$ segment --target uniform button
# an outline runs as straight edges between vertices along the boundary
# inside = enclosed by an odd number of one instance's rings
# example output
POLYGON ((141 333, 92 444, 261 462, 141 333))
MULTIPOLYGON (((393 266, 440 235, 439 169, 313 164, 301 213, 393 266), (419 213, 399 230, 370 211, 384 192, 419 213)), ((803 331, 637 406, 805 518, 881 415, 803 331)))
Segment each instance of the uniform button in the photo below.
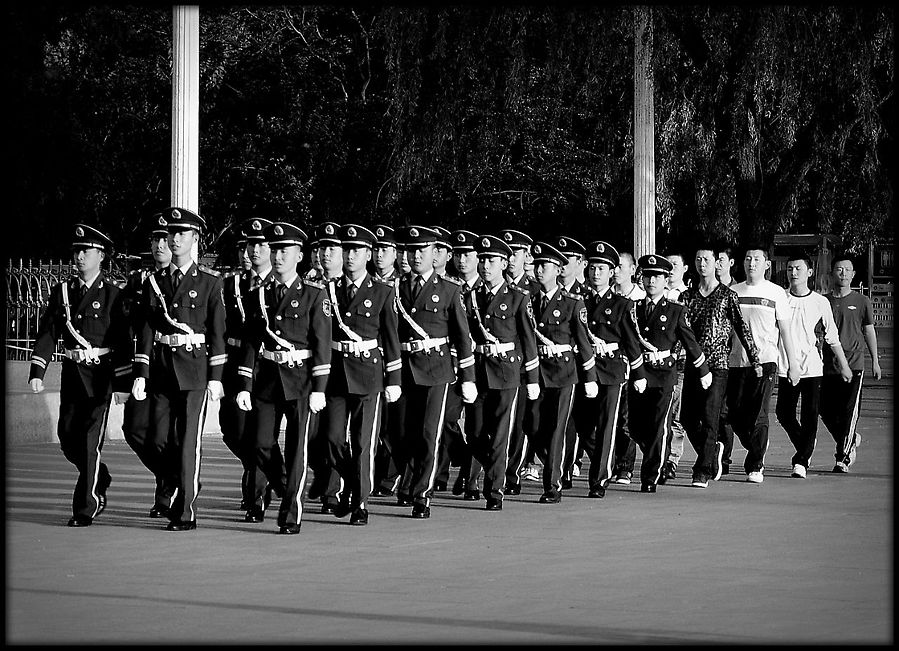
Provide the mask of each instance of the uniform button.
POLYGON ((545 327, 545 324, 543 323, 539 323, 539 327, 545 327))
POLYGON ((282 320, 282 315, 277 315, 276 318, 276 320, 282 320))
POLYGON ((173 303, 173 307, 176 308, 178 307, 178 304, 177 303, 173 303))
POLYGON ((366 312, 365 315, 366 317, 370 317, 370 313, 366 312))
POLYGON ((279 335, 281 334, 281 331, 280 330, 276 330, 275 333, 279 335))
POLYGON ((412 308, 411 311, 411 313, 415 313, 416 312, 416 308, 412 308))
POLYGON ((487 314, 489 315, 486 315, 486 317, 487 319, 491 318, 491 315, 487 314))
POLYGON ((351 313, 350 312, 346 312, 345 315, 346 317, 350 317, 351 315, 351 313))

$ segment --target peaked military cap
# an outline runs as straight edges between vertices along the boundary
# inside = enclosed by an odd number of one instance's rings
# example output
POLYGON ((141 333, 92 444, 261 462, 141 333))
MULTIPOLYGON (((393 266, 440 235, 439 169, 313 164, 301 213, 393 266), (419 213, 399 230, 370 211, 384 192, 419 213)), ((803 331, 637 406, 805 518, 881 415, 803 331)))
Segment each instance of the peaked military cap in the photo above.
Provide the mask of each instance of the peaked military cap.
POLYGON ((313 245, 321 247, 332 245, 340 246, 341 242, 338 233, 340 227, 336 222, 328 221, 317 225, 313 230, 313 245))
POLYGON ((110 238, 98 230, 88 225, 87 224, 75 224, 71 246, 76 249, 83 248, 96 248, 101 250, 108 251, 112 249, 113 243, 110 238))
POLYGON ((437 238, 435 242, 435 246, 441 247, 451 251, 453 248, 451 241, 451 233, 445 228, 438 226, 431 226, 430 228, 437 234, 437 238))
POLYGON ((556 248, 567 256, 578 255, 583 257, 586 253, 586 248, 581 243, 574 239, 566 236, 561 236, 555 239, 556 248))
POLYGON ((372 248, 377 240, 376 234, 364 226, 353 224, 349 224, 340 227, 338 231, 338 235, 344 248, 352 248, 363 247, 372 248))
POLYGON ((478 235, 472 231, 464 230, 457 230, 451 234, 450 238, 454 252, 469 252, 475 250, 475 243, 478 239, 478 235))
POLYGON ((673 265, 663 255, 649 254, 639 257, 638 264, 642 273, 648 275, 659 274, 663 274, 667 275, 671 273, 673 269, 673 265))
POLYGON ((512 249, 529 249, 533 243, 533 239, 529 236, 521 231, 510 229, 504 229, 499 233, 500 238, 512 249))
POLYGON ((599 262, 603 262, 614 268, 619 265, 619 255, 616 249, 609 243, 602 241, 595 241, 590 243, 587 254, 588 262, 594 263, 599 262))
POLYGON ((397 243, 393 228, 382 224, 380 224, 375 226, 374 231, 376 238, 376 246, 396 246, 397 243))
POLYGON ((544 262, 551 262, 555 263, 561 267, 568 264, 567 256, 550 243, 540 241, 534 244, 532 250, 535 265, 544 262))
POLYGON ((206 227, 206 222, 201 216, 194 212, 184 208, 178 207, 171 207, 157 214, 155 220, 157 224, 166 228, 169 233, 188 230, 194 230, 201 233, 206 227))
POLYGON ((294 245, 301 246, 308 239, 306 233, 297 226, 284 222, 274 222, 263 229, 264 238, 272 248, 283 247, 294 245))
POLYGON ((491 235, 480 235, 475 243, 475 249, 478 253, 478 257, 492 257, 497 256, 507 258, 512 255, 512 249, 508 244, 498 237, 491 235))
POLYGON ((420 226, 410 226, 397 229, 395 233, 398 244, 408 247, 423 247, 435 243, 438 237, 436 232, 428 227, 420 226))
POLYGON ((242 235, 245 242, 265 242, 264 229, 272 224, 274 221, 264 218, 252 218, 243 222, 239 230, 242 235))

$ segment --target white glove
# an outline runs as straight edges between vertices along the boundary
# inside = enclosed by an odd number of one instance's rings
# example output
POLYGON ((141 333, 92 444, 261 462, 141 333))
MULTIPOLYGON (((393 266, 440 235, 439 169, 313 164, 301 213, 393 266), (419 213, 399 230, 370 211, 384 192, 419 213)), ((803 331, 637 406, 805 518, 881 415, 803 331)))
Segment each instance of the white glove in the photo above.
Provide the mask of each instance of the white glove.
POLYGON ((139 377, 134 379, 131 392, 132 396, 138 401, 146 400, 146 378, 139 377))
POLYGON ((401 387, 397 385, 390 385, 385 388, 385 392, 388 403, 394 403, 400 398, 401 394, 401 387))
POLYGON ((113 392, 113 398, 114 404, 125 404, 131 396, 131 392, 113 392))
POLYGON ((585 395, 588 399, 592 398, 596 398, 598 394, 598 385, 596 381, 591 381, 584 384, 585 395))
POLYGON ((317 413, 323 409, 326 405, 326 398, 324 392, 311 392, 309 398, 309 408, 312 413, 317 413))
POLYGON ((32 378, 29 383, 33 392, 38 393, 42 392, 44 388, 43 384, 43 380, 40 378, 32 378))
POLYGON ((470 381, 466 381, 468 382, 463 382, 461 386, 463 399, 464 402, 470 404, 476 400, 477 396, 477 389, 475 383, 470 381))
POLYGON ((540 394, 540 388, 538 383, 530 383, 526 385, 527 393, 527 398, 532 401, 537 400, 540 394))
POLYGON ((237 395, 235 400, 237 405, 241 410, 246 411, 250 411, 252 408, 252 403, 250 393, 249 391, 240 391, 237 395))
POLYGON ((224 392, 222 382, 218 380, 209 380, 207 384, 207 390, 209 397, 212 401, 216 401, 224 396, 224 392))
POLYGON ((647 382, 646 378, 640 378, 634 381, 634 387, 638 393, 643 393, 647 387, 647 382))
POLYGON ((703 390, 707 390, 711 386, 712 380, 712 375, 710 372, 703 375, 700 379, 700 383, 703 390))

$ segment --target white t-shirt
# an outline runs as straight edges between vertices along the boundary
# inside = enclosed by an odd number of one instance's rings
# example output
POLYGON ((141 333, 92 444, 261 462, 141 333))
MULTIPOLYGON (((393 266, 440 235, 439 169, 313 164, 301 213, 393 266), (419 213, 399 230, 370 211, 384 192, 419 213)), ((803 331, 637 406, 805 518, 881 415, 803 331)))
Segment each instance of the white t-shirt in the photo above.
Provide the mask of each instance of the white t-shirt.
MULTIPOLYGON (((737 293, 740 307, 758 348, 760 363, 778 362, 779 356, 778 346, 780 335, 777 320, 788 320, 792 317, 788 302, 787 292, 783 288, 768 280, 762 280, 751 287, 744 281, 734 285, 730 288, 737 293)), ((732 344, 728 367, 748 367, 752 365, 742 344, 734 333, 732 333, 732 344)))
MULTIPOLYGON (((824 343, 831 345, 839 343, 838 331, 830 304, 826 297, 816 292, 812 291, 804 296, 798 296, 788 293, 788 306, 791 312, 791 318, 788 328, 792 339, 795 357, 799 364, 800 378, 823 376, 823 355, 821 339, 822 333, 824 343)), ((788 360, 781 341, 779 346, 778 375, 786 378, 788 370, 788 360)))

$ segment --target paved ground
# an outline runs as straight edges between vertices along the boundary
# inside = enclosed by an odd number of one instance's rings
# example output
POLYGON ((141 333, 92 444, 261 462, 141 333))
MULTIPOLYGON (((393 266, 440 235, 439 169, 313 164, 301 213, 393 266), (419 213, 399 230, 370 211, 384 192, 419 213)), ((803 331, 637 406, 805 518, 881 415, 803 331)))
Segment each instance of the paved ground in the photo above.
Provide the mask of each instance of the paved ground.
MULTIPOLYGON (((388 643, 648 644, 659 643, 806 644, 893 644, 893 391, 891 385, 868 390, 859 428, 865 440, 850 475, 832 475, 832 441, 822 425, 808 480, 789 478, 790 445, 782 429, 773 423, 765 483, 750 485, 739 475, 728 475, 705 491, 689 487, 689 470, 654 495, 640 495, 638 485, 611 488, 603 501, 586 499, 586 483, 578 478, 560 505, 538 505, 539 487, 531 482, 497 514, 444 493, 435 498, 431 520, 415 520, 389 500, 373 500, 369 527, 353 527, 333 517, 308 512, 299 537, 276 536, 274 523, 244 524, 238 506, 239 464, 215 436, 205 436, 199 527, 195 532, 171 533, 145 516, 153 493, 149 475, 123 441, 108 442, 103 455, 114 476, 107 510, 90 529, 66 528, 75 473, 54 444, 24 444, 7 448, 6 642, 11 643, 388 643)), ((688 443, 681 469, 695 458, 688 443)), ((743 462, 738 443, 734 461, 743 462)))

